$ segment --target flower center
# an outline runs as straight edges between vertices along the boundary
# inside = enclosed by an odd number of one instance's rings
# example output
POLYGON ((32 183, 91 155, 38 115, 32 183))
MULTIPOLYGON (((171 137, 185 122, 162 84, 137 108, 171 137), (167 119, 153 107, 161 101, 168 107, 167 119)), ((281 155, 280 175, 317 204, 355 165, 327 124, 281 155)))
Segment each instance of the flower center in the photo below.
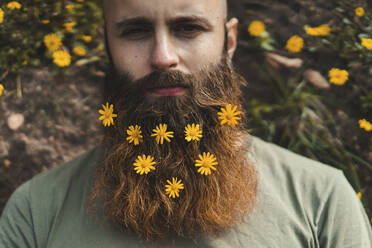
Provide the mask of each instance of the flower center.
POLYGON ((193 137, 197 136, 197 130, 191 130, 190 132, 190 136, 195 136, 193 137))
POLYGON ((207 161, 203 161, 202 166, 206 168, 209 168, 209 163, 207 161))
POLYGON ((226 118, 229 120, 233 119, 233 114, 231 113, 227 113, 226 118))
POLYGON ((178 189, 177 185, 171 185, 171 187, 170 187, 172 191, 177 191, 178 189))
POLYGON ((108 110, 105 114, 105 117, 108 118, 112 115, 111 114, 108 110))
POLYGON ((136 130, 132 132, 132 137, 134 138, 138 138, 138 131, 136 130))

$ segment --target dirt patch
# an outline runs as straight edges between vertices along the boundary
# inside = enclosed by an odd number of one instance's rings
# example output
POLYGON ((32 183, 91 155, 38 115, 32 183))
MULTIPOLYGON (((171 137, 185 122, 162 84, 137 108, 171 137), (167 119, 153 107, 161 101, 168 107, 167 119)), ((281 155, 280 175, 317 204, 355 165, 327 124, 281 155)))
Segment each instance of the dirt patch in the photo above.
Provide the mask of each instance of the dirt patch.
MULTIPOLYGON (((99 124, 97 120, 98 113, 97 111, 101 103, 100 86, 99 78, 92 79, 87 73, 75 72, 71 76, 65 77, 54 75, 47 67, 43 69, 31 69, 24 72, 21 77, 22 97, 19 97, 15 94, 1 99, 0 104, 3 118, 0 119, 0 172, 1 176, 0 185, 0 213, 8 198, 15 188, 36 174, 49 168, 57 166, 74 158, 80 154, 96 145, 99 139, 99 124), (7 122, 8 118, 17 113, 22 114, 25 122, 16 130, 11 130, 7 122)), ((6 89, 17 89, 16 80, 9 77, 6 82, 6 89)))

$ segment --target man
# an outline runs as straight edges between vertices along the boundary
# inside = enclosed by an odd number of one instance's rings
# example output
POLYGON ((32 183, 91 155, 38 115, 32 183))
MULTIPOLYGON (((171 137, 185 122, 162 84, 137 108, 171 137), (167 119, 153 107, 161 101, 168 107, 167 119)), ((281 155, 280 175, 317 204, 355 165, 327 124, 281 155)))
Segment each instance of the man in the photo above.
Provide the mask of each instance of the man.
POLYGON ((245 134, 240 89, 246 82, 234 72, 230 62, 236 47, 238 21, 234 18, 227 20, 226 0, 151 0, 108 0, 104 2, 106 27, 106 44, 110 62, 104 89, 104 101, 108 103, 100 111, 105 133, 104 142, 96 148, 67 164, 37 176, 19 187, 8 202, 0 221, 0 247, 208 247, 372 247, 371 229, 362 205, 341 172, 245 134))

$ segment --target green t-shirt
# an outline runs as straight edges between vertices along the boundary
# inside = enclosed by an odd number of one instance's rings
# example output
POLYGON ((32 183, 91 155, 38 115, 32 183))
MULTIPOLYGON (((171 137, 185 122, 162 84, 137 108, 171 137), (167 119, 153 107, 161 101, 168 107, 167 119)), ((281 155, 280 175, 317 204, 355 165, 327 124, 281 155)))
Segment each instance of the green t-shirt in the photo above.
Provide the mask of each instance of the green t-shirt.
MULTIPOLYGON (((165 247, 209 247, 230 248, 246 247, 259 248, 279 247, 286 248, 299 247, 372 248, 372 232, 367 216, 358 198, 341 171, 298 155, 272 144, 253 138, 251 145, 259 177, 257 203, 254 211, 244 219, 244 222, 230 229, 222 236, 215 238, 205 236, 195 244, 188 240, 179 239, 165 247)), ((101 215, 93 216, 86 213, 86 200, 92 185, 92 175, 95 167, 102 158, 102 150, 95 148, 75 160, 36 176, 18 188, 13 194, 7 204, 0 220, 0 247, 9 248, 17 247, 22 248, 106 248, 139 247, 156 247, 151 244, 145 244, 127 233, 121 232, 103 220, 101 215)))

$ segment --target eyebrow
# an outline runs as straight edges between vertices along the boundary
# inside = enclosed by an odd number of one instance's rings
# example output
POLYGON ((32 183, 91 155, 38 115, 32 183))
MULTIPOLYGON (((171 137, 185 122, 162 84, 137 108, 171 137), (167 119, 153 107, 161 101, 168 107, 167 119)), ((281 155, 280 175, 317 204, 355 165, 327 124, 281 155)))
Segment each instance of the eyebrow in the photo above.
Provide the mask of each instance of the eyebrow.
MULTIPOLYGON (((212 30, 213 26, 206 18, 198 16, 192 15, 188 16, 184 16, 176 17, 171 19, 166 22, 168 26, 170 26, 185 23, 195 23, 203 26, 208 30, 212 30)), ((116 23, 116 28, 119 29, 124 27, 133 26, 152 26, 154 22, 150 19, 145 17, 135 17, 133 18, 128 18, 116 23)))

